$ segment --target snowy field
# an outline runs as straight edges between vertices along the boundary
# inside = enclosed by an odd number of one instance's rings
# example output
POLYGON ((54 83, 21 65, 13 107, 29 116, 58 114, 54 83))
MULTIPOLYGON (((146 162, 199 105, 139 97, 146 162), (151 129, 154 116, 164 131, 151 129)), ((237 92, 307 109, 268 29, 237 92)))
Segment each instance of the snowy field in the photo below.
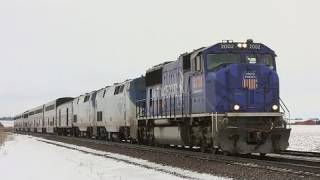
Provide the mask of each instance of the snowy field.
MULTIPOLYGON (((146 179, 150 180, 177 179, 226 179, 224 178, 198 173, 152 163, 147 161, 117 154, 98 151, 83 147, 56 142, 54 142, 56 145, 46 143, 38 140, 46 141, 52 143, 53 141, 46 140, 34 137, 21 135, 9 135, 6 142, 0 146, 0 179, 9 180, 43 180, 67 180, 71 179, 82 180, 133 180, 142 180, 146 179)), ((293 150, 308 151, 313 151, 320 152, 320 126, 292 125, 292 130, 290 140, 290 145, 289 149, 293 150)))
MULTIPOLYGON (((18 135, 9 135, 5 144, 0 147, 0 178, 4 180, 64 180, 120 180, 155 180, 188 179, 224 179, 226 178, 217 177, 206 174, 202 174, 171 167, 160 165, 143 160, 121 155, 94 150, 87 148, 55 142, 56 144, 65 146, 67 147, 61 147, 44 142, 38 141, 43 139, 28 136, 18 135), (85 151, 90 153, 80 152, 85 151)), ((48 140, 44 141, 53 142, 48 140)))
POLYGON ((320 125, 291 125, 292 130, 291 133, 289 141, 289 149, 291 150, 304 151, 309 151, 320 152, 320 125))
POLYGON ((0 120, 0 122, 3 126, 8 127, 13 127, 14 123, 14 121, 8 121, 0 120))

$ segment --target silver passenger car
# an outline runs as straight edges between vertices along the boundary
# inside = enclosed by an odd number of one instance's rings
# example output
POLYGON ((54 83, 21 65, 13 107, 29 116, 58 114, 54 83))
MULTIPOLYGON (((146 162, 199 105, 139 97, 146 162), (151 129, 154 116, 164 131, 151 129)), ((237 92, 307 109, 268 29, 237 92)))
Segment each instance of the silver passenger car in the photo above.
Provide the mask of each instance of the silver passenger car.
POLYGON ((43 122, 44 131, 47 133, 55 133, 58 124, 57 117, 57 107, 62 104, 66 102, 70 101, 74 98, 67 97, 63 97, 65 98, 59 98, 55 100, 45 104, 44 107, 44 124, 43 122))
POLYGON ((62 104, 57 107, 57 123, 56 130, 58 134, 63 135, 71 134, 71 130, 73 126, 73 99, 71 100, 66 102, 62 104))

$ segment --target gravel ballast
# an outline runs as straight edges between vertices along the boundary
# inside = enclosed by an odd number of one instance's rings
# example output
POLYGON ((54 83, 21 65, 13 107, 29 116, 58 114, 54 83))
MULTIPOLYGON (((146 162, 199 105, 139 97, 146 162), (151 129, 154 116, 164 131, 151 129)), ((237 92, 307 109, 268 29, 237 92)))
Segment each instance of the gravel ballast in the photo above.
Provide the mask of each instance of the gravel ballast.
POLYGON ((45 139, 66 143, 85 147, 107 152, 120 154, 125 155, 136 158, 147 160, 155 163, 169 166, 176 167, 201 173, 205 173, 220 176, 232 178, 237 179, 257 179, 261 180, 278 179, 317 179, 311 176, 306 177, 295 174, 291 172, 284 171, 282 172, 266 169, 261 169, 243 165, 228 164, 223 162, 219 162, 204 160, 197 159, 180 155, 165 154, 156 152, 152 152, 144 150, 128 148, 120 146, 89 142, 85 141, 70 139, 64 137, 54 136, 39 136, 45 139))

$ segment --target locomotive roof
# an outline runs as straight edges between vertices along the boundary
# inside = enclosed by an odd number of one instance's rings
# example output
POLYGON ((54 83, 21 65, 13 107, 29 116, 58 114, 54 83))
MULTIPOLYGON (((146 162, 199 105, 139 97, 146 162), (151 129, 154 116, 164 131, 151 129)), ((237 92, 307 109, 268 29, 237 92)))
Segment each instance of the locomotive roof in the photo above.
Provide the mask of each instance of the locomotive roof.
POLYGON ((205 54, 214 53, 230 53, 234 52, 239 53, 239 52, 258 53, 270 53, 276 55, 274 51, 272 49, 265 45, 261 43, 257 43, 252 40, 253 39, 249 39, 244 42, 234 42, 230 40, 220 42, 213 45, 205 48, 200 51, 205 54))
POLYGON ((170 63, 174 62, 176 61, 166 61, 166 62, 156 65, 146 70, 148 71, 145 72, 149 72, 154 71, 160 69, 166 65, 170 63))
MULTIPOLYGON (((207 47, 203 47, 196 49, 191 52, 187 52, 179 56, 191 55, 191 59, 195 58, 199 53, 209 54, 210 53, 230 53, 234 52, 239 53, 239 52, 258 53, 270 53, 276 55, 274 51, 265 45, 261 43, 257 43, 252 40, 253 39, 249 39, 244 42, 235 42, 231 40, 229 40, 223 41, 207 47), (244 45, 245 43, 245 47, 240 47, 237 45, 244 45)), ((166 65, 174 62, 176 61, 166 61, 166 62, 156 65, 148 69, 147 69, 146 73, 150 72, 155 71, 162 68, 166 65)))

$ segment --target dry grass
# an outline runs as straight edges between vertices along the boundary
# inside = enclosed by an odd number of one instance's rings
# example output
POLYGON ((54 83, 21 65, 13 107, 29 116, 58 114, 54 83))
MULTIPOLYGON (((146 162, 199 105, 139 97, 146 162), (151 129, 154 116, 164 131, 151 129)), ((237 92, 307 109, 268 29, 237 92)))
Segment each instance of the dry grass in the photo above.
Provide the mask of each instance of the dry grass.
POLYGON ((13 127, 5 127, 4 130, 4 132, 13 132, 13 127))
POLYGON ((4 129, 5 128, 1 128, 0 126, 0 149, 1 147, 5 141, 7 136, 7 134, 4 129))

